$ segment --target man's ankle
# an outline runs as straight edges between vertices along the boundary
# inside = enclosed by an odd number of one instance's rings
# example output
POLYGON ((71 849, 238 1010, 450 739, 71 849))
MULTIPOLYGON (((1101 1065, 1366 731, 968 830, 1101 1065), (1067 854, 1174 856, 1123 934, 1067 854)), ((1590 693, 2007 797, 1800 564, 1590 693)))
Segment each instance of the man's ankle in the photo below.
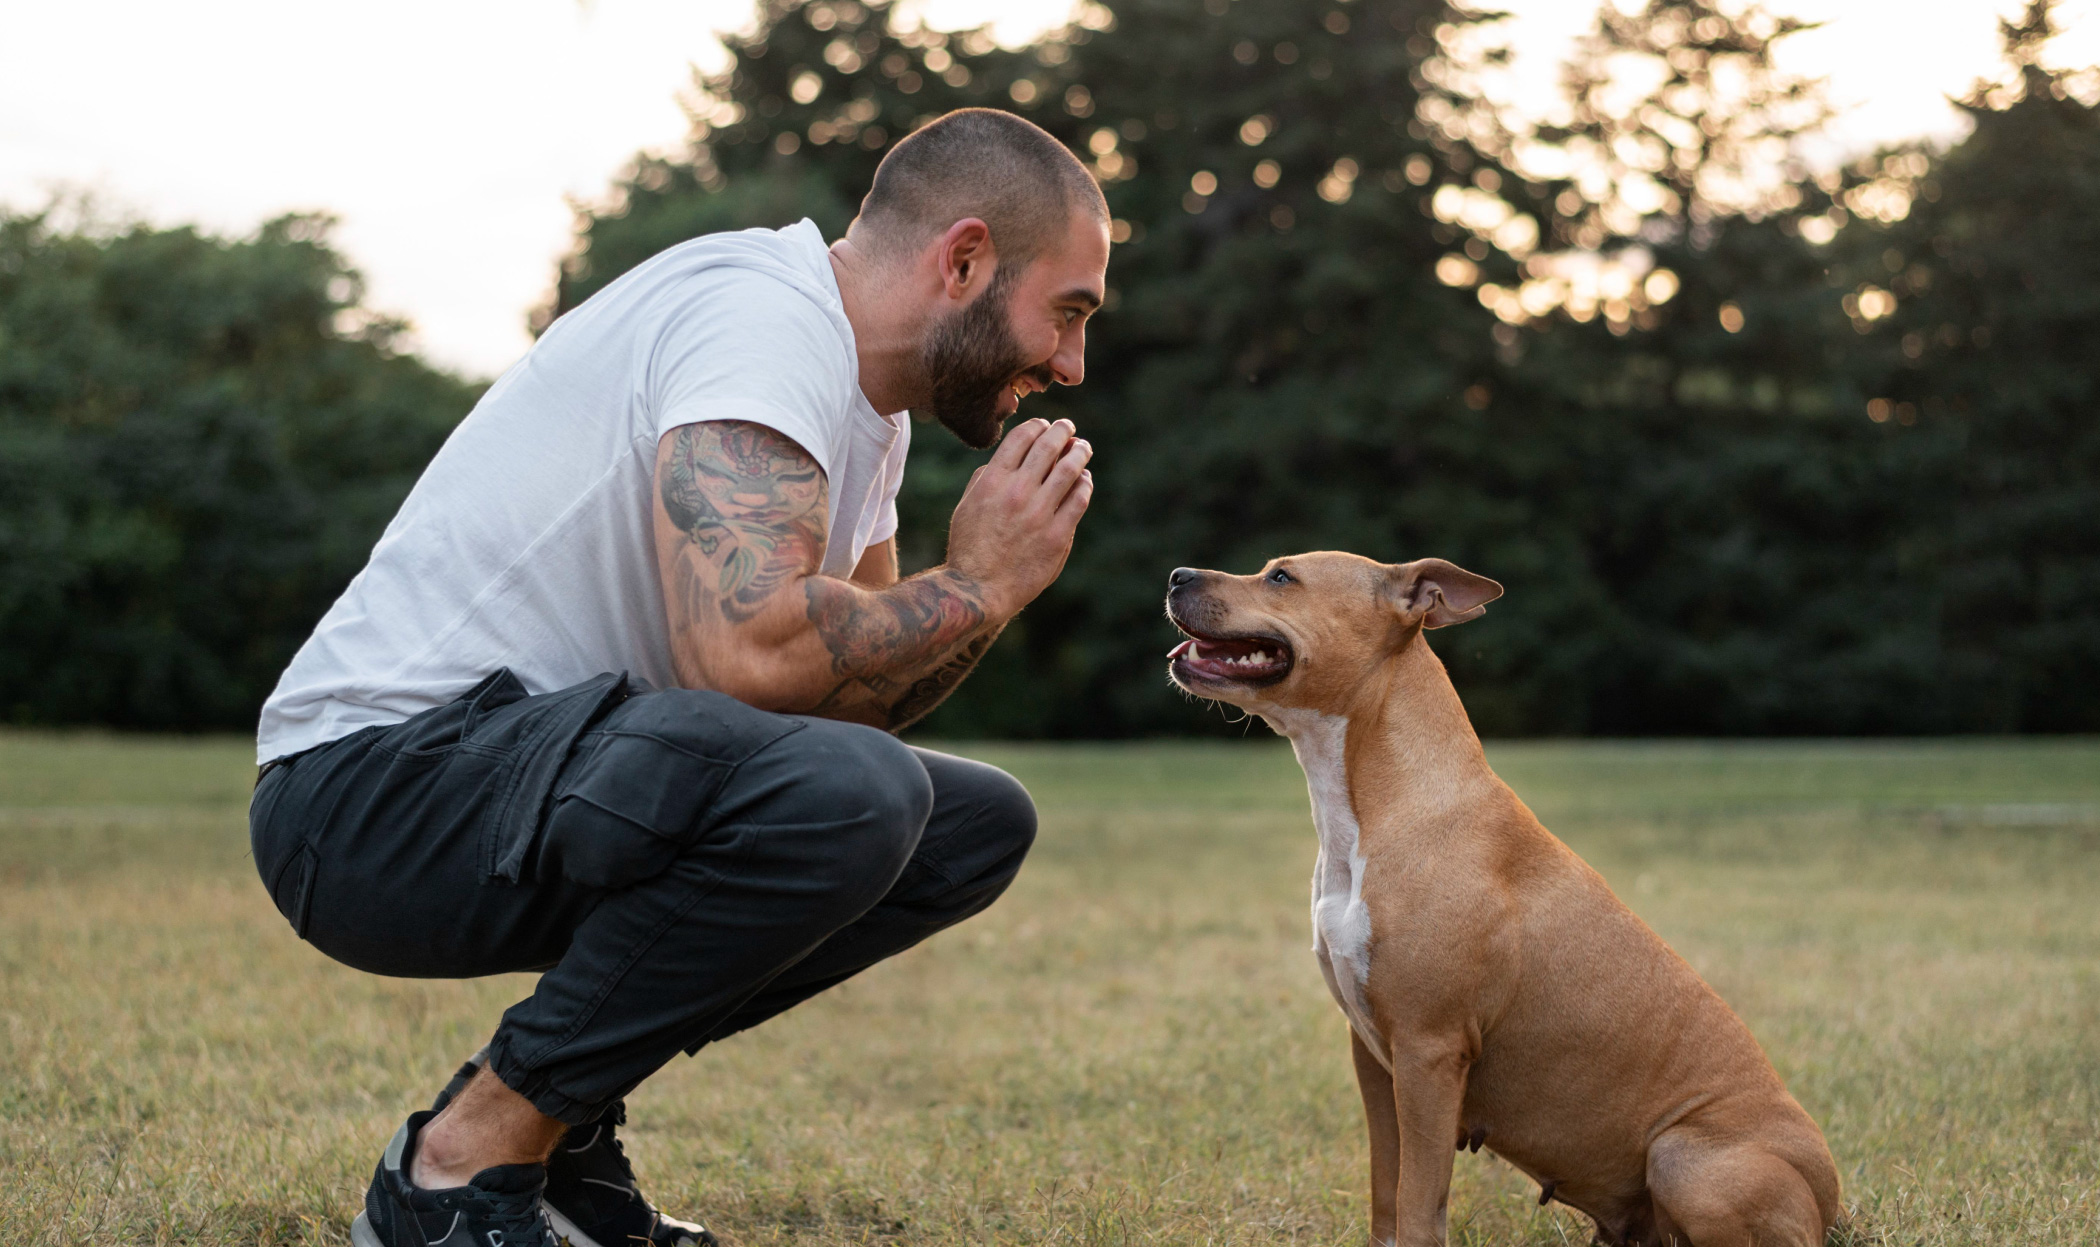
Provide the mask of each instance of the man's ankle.
POLYGON ((557 1119, 544 1115, 484 1067, 443 1111, 423 1127, 416 1140, 407 1177, 411 1184, 422 1189, 444 1189, 468 1185, 478 1172, 495 1165, 543 1163, 567 1127, 557 1119))

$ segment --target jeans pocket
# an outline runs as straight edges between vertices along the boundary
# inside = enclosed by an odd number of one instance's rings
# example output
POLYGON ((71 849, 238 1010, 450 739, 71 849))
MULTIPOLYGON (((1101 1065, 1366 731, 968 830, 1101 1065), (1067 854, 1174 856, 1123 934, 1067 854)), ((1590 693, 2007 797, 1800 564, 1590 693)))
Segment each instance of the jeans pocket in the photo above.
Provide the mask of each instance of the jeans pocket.
POLYGON ((298 938, 307 939, 310 922, 313 893, 319 857, 311 845, 302 842, 297 849, 278 869, 274 878, 268 881, 269 892, 280 913, 291 924, 298 938))
POLYGON ((706 836, 725 812, 715 808, 729 777, 753 754, 805 726, 800 719, 760 711, 715 692, 671 690, 632 698, 608 714, 587 750, 570 759, 555 791, 545 835, 545 864, 575 882, 596 888, 625 888, 657 875, 706 836))
POLYGON ((662 872, 697 832, 706 811, 733 767, 712 759, 700 758, 649 736, 609 734, 599 740, 584 764, 558 794, 547 824, 547 850, 564 876, 588 887, 610 889, 630 886, 662 872))

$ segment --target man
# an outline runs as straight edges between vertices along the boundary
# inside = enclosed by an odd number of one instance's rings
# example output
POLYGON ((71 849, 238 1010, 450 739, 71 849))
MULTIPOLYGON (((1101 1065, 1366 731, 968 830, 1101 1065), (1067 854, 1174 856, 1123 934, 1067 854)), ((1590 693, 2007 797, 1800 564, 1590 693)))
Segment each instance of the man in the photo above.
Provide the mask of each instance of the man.
POLYGON ((1005 113, 971 109, 930 122, 887 155, 847 236, 827 250, 813 224, 704 237, 662 252, 561 319, 486 395, 432 462, 360 573, 291 664, 262 713, 251 829, 258 871, 295 931, 331 957, 374 973, 440 977, 545 971, 431 1111, 412 1114, 383 1154, 352 1236, 359 1247, 548 1247, 551 1227, 575 1247, 712 1243, 702 1227, 661 1215, 639 1192, 615 1137, 624 1095, 671 1058, 750 1027, 987 906, 1012 880, 1035 832, 1034 808, 1018 783, 992 767, 900 744, 893 736, 951 692, 1010 619, 1058 575, 1091 494, 1090 448, 1066 422, 1019 424, 971 479, 953 515, 945 564, 900 581, 893 533, 911 409, 934 417, 972 447, 990 448, 1024 395, 1082 380, 1085 322, 1103 299, 1109 223, 1100 193, 1078 160, 1037 127, 1005 113))

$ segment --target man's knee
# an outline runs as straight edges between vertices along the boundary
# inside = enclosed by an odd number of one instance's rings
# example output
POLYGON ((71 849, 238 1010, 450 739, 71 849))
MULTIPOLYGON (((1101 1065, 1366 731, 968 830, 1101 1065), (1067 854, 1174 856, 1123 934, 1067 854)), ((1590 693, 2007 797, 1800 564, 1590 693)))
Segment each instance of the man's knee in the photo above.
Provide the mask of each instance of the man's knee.
POLYGON ((794 775, 793 819, 821 826, 825 848, 818 868, 835 887, 845 891, 867 891, 871 905, 901 873, 918 845, 934 803, 932 784, 913 752, 886 732, 858 725, 813 719, 802 731, 774 746, 794 775))
POLYGON ((1038 813, 1031 796, 1018 780, 996 767, 983 766, 984 775, 977 779, 980 808, 976 818, 980 838, 997 858, 993 868, 1015 872, 1034 842, 1038 828, 1038 813))
POLYGON ((911 749, 886 732, 862 725, 824 720, 809 720, 803 731, 781 743, 796 753, 796 762, 817 802, 843 820, 922 828, 934 802, 931 780, 911 749))
POLYGON ((944 827, 939 851, 942 871, 958 884, 991 885, 1001 890, 1018 872, 1037 835, 1038 821, 1036 806, 1023 784, 1004 771, 984 763, 923 750, 917 751, 939 794, 934 822, 944 827))

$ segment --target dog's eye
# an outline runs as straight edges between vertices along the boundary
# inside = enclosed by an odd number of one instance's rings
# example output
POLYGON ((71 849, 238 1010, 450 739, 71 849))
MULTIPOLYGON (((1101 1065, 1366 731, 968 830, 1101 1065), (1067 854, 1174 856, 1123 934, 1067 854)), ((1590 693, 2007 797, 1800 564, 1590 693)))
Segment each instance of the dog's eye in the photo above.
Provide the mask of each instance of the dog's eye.
POLYGON ((1281 568, 1277 568, 1268 575, 1267 579, 1270 583, 1279 585, 1293 583, 1294 579, 1288 572, 1281 568))

